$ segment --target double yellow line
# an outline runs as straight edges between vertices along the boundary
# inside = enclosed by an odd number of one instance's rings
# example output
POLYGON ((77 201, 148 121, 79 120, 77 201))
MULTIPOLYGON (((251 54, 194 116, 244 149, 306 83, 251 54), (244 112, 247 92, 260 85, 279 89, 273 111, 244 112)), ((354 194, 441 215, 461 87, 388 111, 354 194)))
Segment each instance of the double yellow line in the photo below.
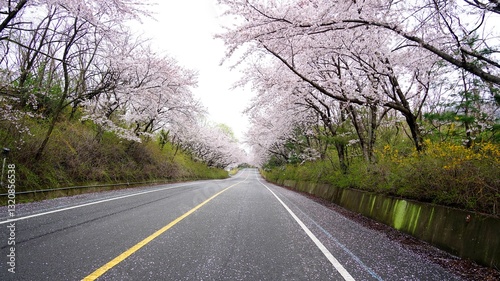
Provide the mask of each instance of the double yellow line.
POLYGON ((184 219, 206 204, 213 199, 229 189, 237 185, 246 180, 246 179, 228 187, 217 193, 200 204, 193 208, 165 226, 155 232, 135 245, 116 257, 87 276, 82 280, 86 281, 95 280, 101 276, 106 272, 121 262, 147 244, 165 232, 184 219))

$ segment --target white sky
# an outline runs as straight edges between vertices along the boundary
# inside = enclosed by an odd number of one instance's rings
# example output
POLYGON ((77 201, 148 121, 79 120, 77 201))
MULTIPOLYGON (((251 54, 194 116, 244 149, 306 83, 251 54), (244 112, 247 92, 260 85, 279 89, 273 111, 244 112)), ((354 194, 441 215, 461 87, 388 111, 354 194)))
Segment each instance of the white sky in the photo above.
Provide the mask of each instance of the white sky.
POLYGON ((151 38, 153 47, 159 51, 163 51, 177 60, 182 67, 198 71, 198 87, 193 89, 194 94, 203 104, 208 109, 210 122, 223 123, 232 128, 237 138, 242 142, 244 133, 248 127, 248 121, 242 112, 246 107, 251 97, 250 91, 240 88, 234 90, 230 89, 240 76, 240 72, 229 70, 229 63, 220 66, 220 62, 224 58, 225 48, 222 40, 214 39, 214 35, 221 30, 221 20, 217 17, 222 11, 217 5, 215 0, 159 0, 153 11, 155 20, 145 19, 142 24, 133 27, 143 31, 145 37, 151 38))

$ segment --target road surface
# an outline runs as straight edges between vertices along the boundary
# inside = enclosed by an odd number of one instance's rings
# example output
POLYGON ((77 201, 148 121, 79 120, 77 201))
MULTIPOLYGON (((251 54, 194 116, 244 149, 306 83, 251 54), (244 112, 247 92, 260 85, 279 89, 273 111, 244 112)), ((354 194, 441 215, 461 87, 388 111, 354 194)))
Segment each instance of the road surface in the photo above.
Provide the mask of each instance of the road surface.
POLYGON ((28 204, 18 205, 14 220, 8 218, 6 207, 0 208, 0 280, 461 280, 457 276, 390 241, 384 234, 366 228, 299 194, 265 182, 255 169, 246 169, 229 179, 172 184, 146 188, 97 193, 94 197, 84 196, 28 204), (15 264, 10 263, 13 252, 15 264))

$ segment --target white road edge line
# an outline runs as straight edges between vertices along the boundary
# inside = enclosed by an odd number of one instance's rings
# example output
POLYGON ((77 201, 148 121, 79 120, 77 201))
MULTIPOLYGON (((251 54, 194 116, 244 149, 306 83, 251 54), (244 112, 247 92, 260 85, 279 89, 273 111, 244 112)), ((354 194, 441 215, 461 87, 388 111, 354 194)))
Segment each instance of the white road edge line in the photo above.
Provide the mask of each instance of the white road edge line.
POLYGON ((126 195, 102 200, 83 204, 54 210, 40 213, 12 219, 9 219, 5 221, 1 221, 0 224, 5 224, 13 222, 41 216, 54 213, 70 210, 83 207, 97 204, 111 201, 125 198, 155 192, 172 189, 182 187, 193 185, 197 183, 198 182, 194 182, 194 183, 187 184, 183 184, 178 186, 169 187, 158 189, 126 195))
POLYGON ((263 183, 257 177, 257 180, 273 194, 276 198, 284 207, 294 219, 301 227, 320 250, 342 276, 346 281, 356 281, 349 273, 331 253, 322 243, 307 227, 293 212, 268 186, 263 183))

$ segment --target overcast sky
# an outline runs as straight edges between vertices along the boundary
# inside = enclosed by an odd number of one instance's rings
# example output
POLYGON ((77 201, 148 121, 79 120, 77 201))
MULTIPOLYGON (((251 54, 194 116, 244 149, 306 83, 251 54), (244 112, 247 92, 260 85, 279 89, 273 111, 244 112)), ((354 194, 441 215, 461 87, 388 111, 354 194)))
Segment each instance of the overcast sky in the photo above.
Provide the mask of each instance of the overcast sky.
POLYGON ((241 141, 248 126, 248 120, 242 113, 251 98, 251 91, 238 88, 234 91, 230 89, 240 75, 238 71, 229 71, 229 64, 219 65, 225 54, 225 48, 223 42, 218 39, 214 39, 214 35, 221 30, 221 20, 218 16, 222 12, 214 0, 162 0, 153 8, 155 20, 147 19, 141 24, 137 25, 137 29, 143 31, 145 36, 152 39, 152 45, 157 49, 163 51, 178 60, 179 64, 183 67, 199 71, 198 87, 193 90, 194 94, 200 99, 209 112, 211 121, 218 123, 224 123, 232 128, 237 138, 241 141))

